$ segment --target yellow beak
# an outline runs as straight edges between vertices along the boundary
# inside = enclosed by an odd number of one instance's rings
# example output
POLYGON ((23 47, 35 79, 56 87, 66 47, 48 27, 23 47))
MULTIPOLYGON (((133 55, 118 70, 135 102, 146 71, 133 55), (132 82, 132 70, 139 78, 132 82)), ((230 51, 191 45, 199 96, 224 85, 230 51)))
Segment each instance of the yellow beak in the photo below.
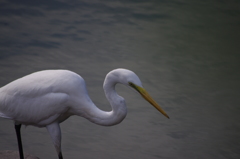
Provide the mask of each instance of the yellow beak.
POLYGON ((153 99, 148 93, 145 89, 130 82, 129 85, 139 92, 144 99, 146 100, 152 105, 160 112, 165 116, 168 118, 170 117, 165 113, 165 112, 153 99))

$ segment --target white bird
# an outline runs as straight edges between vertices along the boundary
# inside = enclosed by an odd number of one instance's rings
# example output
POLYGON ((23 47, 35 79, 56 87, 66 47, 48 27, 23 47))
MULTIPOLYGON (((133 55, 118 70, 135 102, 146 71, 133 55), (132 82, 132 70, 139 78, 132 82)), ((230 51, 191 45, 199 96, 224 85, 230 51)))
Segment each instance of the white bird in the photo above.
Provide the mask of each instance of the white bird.
POLYGON ((0 117, 10 119, 15 121, 15 127, 18 141, 19 153, 21 159, 24 158, 22 147, 20 129, 22 124, 25 125, 32 125, 38 127, 46 127, 52 139, 54 145, 58 154, 59 159, 62 159, 61 144, 61 132, 59 124, 68 118, 72 115, 77 115, 85 118, 94 123, 105 126, 111 126, 120 123, 126 116, 127 110, 124 98, 118 95, 115 90, 115 84, 120 83, 132 87, 138 92, 151 104, 165 116, 169 118, 168 116, 144 89, 138 76, 132 71, 125 69, 115 69, 108 73, 106 76, 103 87, 107 98, 113 110, 109 112, 102 111, 93 103, 88 94, 84 79, 79 75, 73 72, 66 70, 48 70, 36 72, 16 80, 0 88, 0 117))

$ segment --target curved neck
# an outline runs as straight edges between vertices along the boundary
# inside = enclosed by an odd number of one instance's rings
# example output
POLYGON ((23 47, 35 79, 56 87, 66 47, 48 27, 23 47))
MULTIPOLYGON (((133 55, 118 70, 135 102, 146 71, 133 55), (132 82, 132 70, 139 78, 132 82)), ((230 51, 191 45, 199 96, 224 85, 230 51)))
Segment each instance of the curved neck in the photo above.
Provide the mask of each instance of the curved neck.
POLYGON ((111 80, 110 80, 107 75, 104 82, 103 88, 105 92, 106 97, 108 100, 113 110, 108 112, 100 110, 92 101, 90 106, 89 104, 87 107, 88 107, 87 114, 86 112, 82 112, 81 115, 87 119, 92 122, 100 125, 107 126, 115 125, 119 123, 125 118, 127 114, 127 110, 124 98, 123 98, 116 93, 115 89, 115 85, 118 83, 117 80, 112 80, 112 77, 111 80))

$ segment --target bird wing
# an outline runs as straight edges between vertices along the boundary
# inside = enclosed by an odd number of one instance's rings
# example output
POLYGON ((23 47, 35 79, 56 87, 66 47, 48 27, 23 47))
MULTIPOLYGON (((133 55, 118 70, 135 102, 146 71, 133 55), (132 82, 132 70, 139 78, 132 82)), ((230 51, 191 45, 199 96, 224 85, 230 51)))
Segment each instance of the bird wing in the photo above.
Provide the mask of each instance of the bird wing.
POLYGON ((78 75, 74 73, 69 71, 59 70, 50 70, 46 71, 42 71, 38 72, 28 75, 16 80, 1 88, 0 89, 0 111, 3 117, 12 119, 26 124, 35 125, 39 126, 38 123, 45 124, 51 122, 61 117, 60 121, 62 121, 68 117, 69 117, 68 113, 69 107, 68 102, 70 97, 75 96, 80 91, 85 89, 85 84, 83 79, 78 75))
POLYGON ((49 93, 39 96, 32 97, 28 96, 4 95, 5 99, 1 101, 1 112, 0 116, 6 118, 12 119, 26 125, 34 125, 39 126, 47 124, 52 122, 58 118, 61 115, 67 112, 68 108, 65 104, 68 100, 68 95, 64 93, 49 93))
POLYGON ((55 88, 61 88, 62 83, 56 82, 57 80, 53 78, 49 78, 49 76, 42 77, 32 76, 26 76, 19 79, 5 86, 0 89, 0 117, 11 119, 27 125, 33 125, 40 126, 47 123, 57 119, 58 117, 67 112, 68 107, 65 103, 69 100, 69 95, 65 92, 55 88), (41 123, 41 125, 38 124, 41 123))

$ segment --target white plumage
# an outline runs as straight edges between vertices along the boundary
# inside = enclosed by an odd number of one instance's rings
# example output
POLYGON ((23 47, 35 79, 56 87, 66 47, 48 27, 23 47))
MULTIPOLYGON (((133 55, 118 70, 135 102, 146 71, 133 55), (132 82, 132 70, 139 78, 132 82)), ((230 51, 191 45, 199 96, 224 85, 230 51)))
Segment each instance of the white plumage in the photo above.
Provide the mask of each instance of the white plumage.
MULTIPOLYGON (((31 125, 39 127, 46 127, 52 139, 60 159, 62 158, 61 149, 61 133, 59 125, 62 122, 72 115, 76 115, 84 117, 92 122, 100 125, 109 126, 120 123, 125 117, 127 113, 127 110, 124 98, 118 95, 115 90, 115 84, 120 83, 129 86, 135 89, 156 108, 167 117, 167 115, 147 93, 143 88, 140 80, 134 72, 124 69, 115 69, 107 74, 103 86, 106 97, 109 101, 113 111, 107 112, 103 111, 96 107, 88 95, 84 79, 76 73, 66 70, 48 70, 36 72, 16 80, 8 84, 0 89, 0 117, 14 120, 16 126, 23 124, 26 125, 31 125)), ((19 148, 20 155, 21 159, 23 158, 22 150, 19 148)), ((19 128, 19 134, 20 132, 20 126, 19 128)))

